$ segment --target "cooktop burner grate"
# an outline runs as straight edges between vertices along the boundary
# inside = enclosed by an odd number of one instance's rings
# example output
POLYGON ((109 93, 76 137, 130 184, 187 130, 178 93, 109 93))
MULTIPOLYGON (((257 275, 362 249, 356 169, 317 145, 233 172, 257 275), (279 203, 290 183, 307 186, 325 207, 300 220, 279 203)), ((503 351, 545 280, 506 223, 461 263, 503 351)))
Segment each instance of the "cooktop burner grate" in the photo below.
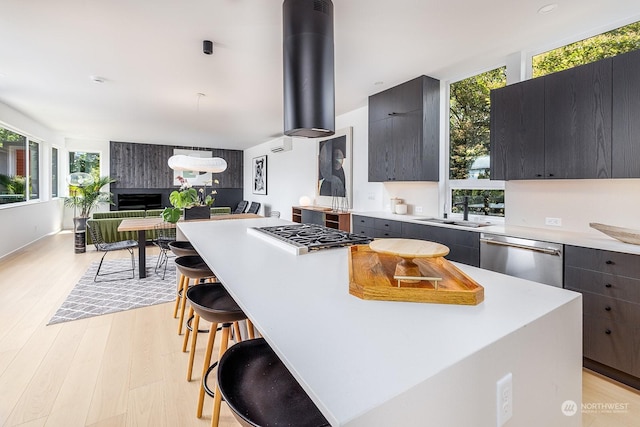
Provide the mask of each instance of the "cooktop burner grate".
POLYGON ((323 249, 346 246, 357 244, 368 244, 372 239, 366 236, 362 236, 323 226, 314 224, 292 224, 287 225, 264 227, 255 227, 254 230, 269 237, 273 238, 299 249, 296 253, 303 253, 323 249))

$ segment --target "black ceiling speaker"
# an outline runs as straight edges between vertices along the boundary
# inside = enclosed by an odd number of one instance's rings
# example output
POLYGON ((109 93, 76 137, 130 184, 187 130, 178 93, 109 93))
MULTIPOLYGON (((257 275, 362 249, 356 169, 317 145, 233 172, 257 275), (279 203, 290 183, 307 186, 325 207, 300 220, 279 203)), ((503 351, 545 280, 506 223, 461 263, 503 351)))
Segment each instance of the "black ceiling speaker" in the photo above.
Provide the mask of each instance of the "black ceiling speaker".
POLYGON ((333 28, 333 3, 329 0, 285 0, 283 4, 283 49, 284 91, 284 134, 289 136, 314 138, 333 135, 335 131, 334 55, 333 28))

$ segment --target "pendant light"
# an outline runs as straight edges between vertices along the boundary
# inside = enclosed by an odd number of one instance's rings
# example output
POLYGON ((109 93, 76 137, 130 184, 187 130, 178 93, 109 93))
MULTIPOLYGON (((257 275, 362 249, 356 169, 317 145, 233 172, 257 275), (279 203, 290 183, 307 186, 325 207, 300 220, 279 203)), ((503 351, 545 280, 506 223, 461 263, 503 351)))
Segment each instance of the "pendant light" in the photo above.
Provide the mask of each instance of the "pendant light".
POLYGON ((333 3, 329 0, 285 0, 283 4, 283 44, 284 96, 284 134, 288 136, 316 138, 333 135, 335 131, 334 55, 333 30, 333 3))

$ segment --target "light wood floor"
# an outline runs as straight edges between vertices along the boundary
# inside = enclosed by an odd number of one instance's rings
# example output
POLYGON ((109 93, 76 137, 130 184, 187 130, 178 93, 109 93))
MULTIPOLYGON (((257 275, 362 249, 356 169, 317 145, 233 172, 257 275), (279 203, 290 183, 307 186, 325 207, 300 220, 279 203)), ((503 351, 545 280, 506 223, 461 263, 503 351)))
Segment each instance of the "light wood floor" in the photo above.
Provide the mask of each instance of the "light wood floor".
MULTIPOLYGON (((0 261, 0 394, 0 426, 180 426, 209 426, 212 402, 208 397, 205 406, 205 417, 199 421, 195 416, 200 370, 195 370, 192 382, 185 381, 188 354, 181 352, 182 336, 178 337, 171 303, 49 326, 45 325, 91 262, 101 256, 91 248, 84 254, 74 254, 72 233, 64 232, 43 239, 0 261)), ((597 410, 583 415, 583 427, 611 427, 638 426, 640 417, 640 393, 584 370, 583 379, 583 402, 596 404, 613 403, 626 404, 626 412, 612 414, 597 410)), ((221 426, 238 426, 227 408, 222 404, 221 426)), ((201 368, 205 339, 201 336, 196 354, 195 366, 201 368)))

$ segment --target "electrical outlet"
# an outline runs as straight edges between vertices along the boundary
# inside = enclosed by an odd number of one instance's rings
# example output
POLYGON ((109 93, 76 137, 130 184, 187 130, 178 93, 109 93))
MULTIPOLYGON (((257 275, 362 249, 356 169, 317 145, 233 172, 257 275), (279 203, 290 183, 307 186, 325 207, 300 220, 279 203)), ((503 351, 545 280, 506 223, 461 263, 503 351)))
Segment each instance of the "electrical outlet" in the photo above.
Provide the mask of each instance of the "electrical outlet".
POLYGON ((545 225, 554 226, 561 226, 562 224, 562 222, 561 218, 557 218, 547 217, 545 219, 545 225))
POLYGON ((415 213, 423 213, 423 207, 419 206, 416 206, 415 209, 415 213))
POLYGON ((496 382, 496 399, 497 427, 501 427, 513 416, 513 394, 512 373, 509 373, 496 382))

